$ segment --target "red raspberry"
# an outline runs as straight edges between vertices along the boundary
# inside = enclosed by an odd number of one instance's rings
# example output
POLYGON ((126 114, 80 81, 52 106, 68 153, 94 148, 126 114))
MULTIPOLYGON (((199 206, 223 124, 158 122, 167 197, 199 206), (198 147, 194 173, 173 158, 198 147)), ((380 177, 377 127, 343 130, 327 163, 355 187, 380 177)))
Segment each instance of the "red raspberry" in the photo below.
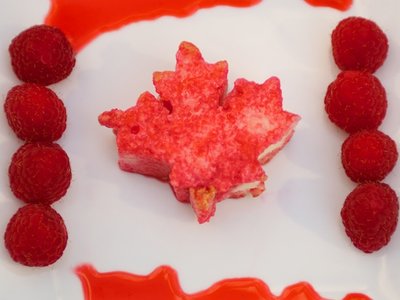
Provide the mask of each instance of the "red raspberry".
POLYGON ((22 32, 12 40, 9 49, 13 69, 18 78, 23 81, 36 83, 44 85, 48 85, 65 79, 71 72, 75 64, 75 59, 74 52, 71 45, 62 31, 57 28, 46 25, 36 25, 22 32))
POLYGON ((386 93, 384 88, 378 79, 370 73, 358 71, 344 71, 339 73, 336 79, 328 86, 325 98, 325 109, 331 121, 339 127, 347 132, 351 133, 365 129, 376 129, 381 123, 386 114, 387 104, 386 93))
POLYGON ((28 204, 17 211, 8 223, 4 237, 5 241, 5 246, 9 252, 13 260, 27 266, 46 266, 54 263, 61 257, 66 246, 68 238, 68 234, 62 217, 53 209, 50 206, 41 204, 28 204))
POLYGON ((71 172, 69 160, 67 153, 57 144, 27 143, 18 149, 18 151, 13 155, 9 170, 10 187, 16 197, 28 203, 39 203, 50 204, 56 201, 65 195, 71 181, 71 172))
POLYGON ((9 125, 20 139, 27 141, 44 141, 49 142, 54 141, 60 138, 65 130, 66 126, 66 110, 63 103, 53 91, 43 86, 31 83, 26 83, 21 85, 16 86, 9 91, 4 104, 4 108, 9 125))
POLYGON ((356 70, 367 71, 373 73, 382 65, 387 55, 388 49, 388 39, 384 33, 373 21, 358 17, 350 17, 341 21, 333 31, 331 36, 333 54, 335 62, 341 70, 356 70))
POLYGON ((393 189, 388 185, 383 183, 366 183, 358 186, 348 195, 341 210, 341 214, 346 233, 357 248, 367 253, 370 253, 378 250, 389 243, 390 239, 396 228, 398 220, 399 205, 397 196, 393 189))
POLYGON ((350 179, 356 182, 379 181, 383 180, 386 176, 394 167, 398 158, 398 154, 396 144, 389 136, 377 130, 373 130, 371 131, 360 131, 349 136, 342 145, 342 163, 346 173, 350 179))

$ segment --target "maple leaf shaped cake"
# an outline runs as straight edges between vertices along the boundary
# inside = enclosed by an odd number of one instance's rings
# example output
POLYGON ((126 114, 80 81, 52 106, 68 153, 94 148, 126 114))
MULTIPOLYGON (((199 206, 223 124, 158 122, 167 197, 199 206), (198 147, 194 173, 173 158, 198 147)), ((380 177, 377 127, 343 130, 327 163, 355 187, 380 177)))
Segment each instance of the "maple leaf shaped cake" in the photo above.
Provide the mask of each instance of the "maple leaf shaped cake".
POLYGON ((265 190, 264 183, 267 177, 261 165, 267 162, 289 141, 300 118, 296 115, 282 110, 282 99, 279 78, 273 77, 260 84, 241 79, 236 80, 232 91, 226 95, 228 65, 224 60, 213 64, 205 62, 199 50, 190 42, 182 42, 177 53, 176 71, 155 72, 152 78, 159 98, 146 91, 139 98, 136 105, 124 111, 117 109, 102 113, 99 117, 100 124, 113 129, 116 136, 119 158, 119 165, 122 170, 154 177, 169 182, 178 200, 190 203, 196 214, 199 224, 208 221, 215 213, 216 203, 226 198, 238 198, 248 195, 257 196, 265 190))

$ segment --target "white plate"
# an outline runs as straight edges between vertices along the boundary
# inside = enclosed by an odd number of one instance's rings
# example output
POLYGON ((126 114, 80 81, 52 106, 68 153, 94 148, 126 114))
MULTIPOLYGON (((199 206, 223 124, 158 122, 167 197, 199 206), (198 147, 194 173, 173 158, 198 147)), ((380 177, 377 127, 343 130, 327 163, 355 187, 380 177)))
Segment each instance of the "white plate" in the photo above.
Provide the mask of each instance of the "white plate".
MULTIPOLYGON (((155 21, 136 23, 100 37, 78 53, 76 68, 68 79, 51 86, 65 102, 68 110, 68 129, 59 142, 69 154, 73 171, 73 182, 66 196, 53 206, 63 215, 69 231, 69 244, 63 257, 53 266, 40 269, 25 268, 12 261, 0 242, 0 299, 83 299, 80 282, 73 272, 74 267, 89 262, 101 271, 122 270, 145 275, 161 264, 171 265, 178 271, 183 288, 187 292, 200 291, 222 278, 252 276, 264 280, 277 295, 287 285, 301 281, 309 281, 323 297, 339 299, 349 292, 362 292, 378 300, 400 299, 400 229, 395 233, 389 246, 369 256, 354 248, 344 233, 339 214, 344 198, 356 186, 346 178, 340 164, 339 151, 345 136, 328 121, 323 108, 323 98, 327 86, 339 72, 332 59, 330 45, 330 32, 345 16, 358 15, 375 20, 387 34, 390 42, 389 57, 376 74, 387 89, 389 109, 381 129, 397 141, 400 137, 400 102, 400 23, 398 19, 399 4, 397 0, 355 0, 351 9, 345 13, 329 8, 315 8, 302 1, 284 0, 269 0, 247 9, 221 7, 203 10, 188 18, 164 17, 155 21), (260 197, 219 203, 215 217, 207 224, 201 225, 197 223, 190 207, 176 201, 168 185, 139 175, 122 172, 118 168, 113 132, 97 124, 97 115, 113 107, 126 108, 134 104, 139 94, 146 90, 154 92, 151 79, 153 70, 173 70, 177 48, 182 39, 195 43, 209 62, 225 59, 230 63, 229 82, 239 77, 260 82, 273 75, 281 78, 285 108, 303 117, 290 144, 265 168, 268 175, 267 190, 260 197)), ((3 100, 9 88, 18 83, 10 67, 7 48, 12 37, 31 25, 41 23, 48 9, 48 1, 28 0, 21 1, 3 0, 0 12, 0 93, 3 100)), ((0 231, 2 236, 9 218, 21 205, 9 190, 7 172, 10 157, 21 143, 10 130, 2 113, 0 120, 0 231)), ((385 181, 400 193, 399 164, 385 181)))

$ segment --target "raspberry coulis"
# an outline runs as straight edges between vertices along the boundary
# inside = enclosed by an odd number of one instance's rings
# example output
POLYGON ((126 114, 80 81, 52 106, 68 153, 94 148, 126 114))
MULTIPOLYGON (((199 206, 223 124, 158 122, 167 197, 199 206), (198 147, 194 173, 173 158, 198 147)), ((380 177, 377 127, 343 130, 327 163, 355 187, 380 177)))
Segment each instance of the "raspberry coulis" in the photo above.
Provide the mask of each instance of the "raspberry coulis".
POLYGON ((79 50, 96 37, 101 34, 108 31, 117 29, 130 23, 146 20, 152 20, 164 16, 186 17, 194 13, 199 9, 222 5, 238 7, 247 7, 261 2, 261 0, 195 0, 191 1, 183 0, 120 0, 99 0, 95 1, 89 0, 52 0, 51 8, 45 20, 45 23, 59 28, 68 36, 75 50, 79 50))
POLYGON ((304 0, 311 5, 316 6, 325 6, 334 8, 340 10, 344 11, 350 8, 351 4, 352 4, 352 0, 304 0))
MULTIPOLYGON (((152 20, 163 16, 167 16, 185 17, 193 14, 198 10, 202 8, 208 8, 220 5, 239 7, 247 7, 260 3, 262 0, 195 0, 191 1, 181 0, 121 0, 117 1, 111 0, 51 0, 51 5, 50 10, 46 16, 45 23, 59 28, 67 35, 71 42, 75 51, 78 51, 92 40, 102 33, 120 28, 125 25, 135 22, 146 20, 152 20)), ((326 6, 342 10, 346 10, 351 6, 352 0, 304 0, 308 3, 315 6, 326 6)))
MULTIPOLYGON (((149 299, 178 300, 290 300, 329 300, 322 297, 315 291, 311 285, 305 282, 301 282, 287 287, 279 296, 275 296, 264 282, 255 278, 245 278, 227 279, 217 282, 208 289, 192 294, 186 294, 180 286, 176 271, 170 267, 166 266, 160 266, 148 275, 137 275, 119 271, 104 273, 100 273, 96 269, 89 265, 82 265, 75 270, 81 281, 85 296, 85 300, 138 299, 144 300, 149 299)), ((354 293, 346 296, 343 300, 370 300, 372 299, 362 294, 354 293)))

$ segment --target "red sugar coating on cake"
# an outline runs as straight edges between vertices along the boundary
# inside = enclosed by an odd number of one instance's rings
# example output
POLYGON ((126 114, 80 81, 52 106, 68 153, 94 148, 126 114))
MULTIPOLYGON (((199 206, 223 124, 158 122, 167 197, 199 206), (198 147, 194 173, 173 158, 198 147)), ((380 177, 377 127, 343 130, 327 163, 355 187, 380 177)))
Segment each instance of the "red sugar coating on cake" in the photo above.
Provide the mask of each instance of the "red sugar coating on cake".
POLYGON ((124 170, 154 177, 170 183, 178 200, 191 203, 200 224, 207 221, 215 214, 216 203, 226 198, 237 198, 247 195, 258 196, 264 189, 264 183, 267 177, 261 165, 268 162, 290 139, 300 116, 282 110, 282 97, 278 78, 273 77, 260 84, 241 79, 237 80, 232 91, 226 95, 228 65, 223 61, 212 64, 205 62, 197 47, 188 42, 182 42, 177 53, 176 71, 154 72, 153 80, 159 99, 148 92, 143 93, 139 98, 136 105, 125 111, 114 109, 98 116, 100 124, 113 129, 116 136, 119 155, 119 167, 124 170))

